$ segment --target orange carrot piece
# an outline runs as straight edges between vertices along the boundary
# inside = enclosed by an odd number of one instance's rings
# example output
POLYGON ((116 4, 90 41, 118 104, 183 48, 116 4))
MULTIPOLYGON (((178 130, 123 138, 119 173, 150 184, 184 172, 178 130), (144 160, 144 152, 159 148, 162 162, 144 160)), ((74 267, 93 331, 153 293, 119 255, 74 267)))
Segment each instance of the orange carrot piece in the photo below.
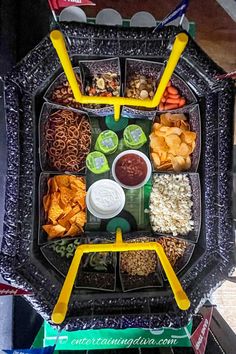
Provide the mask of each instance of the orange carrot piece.
POLYGON ((167 97, 168 96, 168 92, 169 91, 165 90, 164 95, 164 97, 167 97))
POLYGON ((170 94, 169 93, 168 98, 178 99, 176 98, 181 98, 179 94, 170 94))
POLYGON ((179 107, 183 107, 186 103, 186 99, 182 97, 179 101, 179 107))
POLYGON ((167 88, 168 93, 173 94, 178 94, 178 91, 175 87, 171 86, 167 88))
POLYGON ((165 104, 161 103, 159 105, 159 110, 162 111, 164 110, 164 105, 165 104))
POLYGON ((170 110, 178 108, 180 106, 177 104, 166 104, 164 107, 165 110, 170 110))
POLYGON ((166 103, 175 104, 179 105, 180 99, 176 98, 178 99, 168 98, 167 97, 166 103))

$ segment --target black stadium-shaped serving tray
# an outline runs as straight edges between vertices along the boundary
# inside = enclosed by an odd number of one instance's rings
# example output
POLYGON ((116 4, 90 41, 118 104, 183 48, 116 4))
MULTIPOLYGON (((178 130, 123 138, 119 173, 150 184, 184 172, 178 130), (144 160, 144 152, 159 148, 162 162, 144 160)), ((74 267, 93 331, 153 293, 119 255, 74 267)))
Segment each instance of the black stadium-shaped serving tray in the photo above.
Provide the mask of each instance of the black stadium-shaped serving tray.
MULTIPOLYGON (((191 308, 187 311, 182 311, 177 308, 170 288, 125 292, 103 293, 96 291, 74 289, 66 319, 62 326, 68 330, 98 328, 124 328, 133 327, 154 328, 164 326, 182 327, 213 292, 231 273, 234 267, 234 244, 232 212, 232 176, 233 114, 234 95, 232 81, 217 81, 213 76, 224 73, 198 46, 190 37, 189 42, 176 68, 176 72, 192 90, 198 101, 201 113, 201 157, 198 170, 201 182, 202 220, 200 237, 186 271, 180 273, 181 282, 191 301, 191 308)), ((0 252, 0 270, 5 279, 13 285, 32 291, 34 295, 26 297, 31 304, 45 319, 49 320, 61 288, 63 279, 43 256, 37 243, 38 203, 38 181, 40 170, 38 155, 37 124, 44 94, 49 85, 62 71, 56 54, 48 37, 47 37, 20 62, 5 79, 5 109, 7 148, 7 164, 4 225, 0 252)), ((78 64, 78 60, 105 58, 118 56, 122 60, 126 57, 164 62, 168 58, 174 37, 181 30, 170 26, 153 34, 151 29, 132 29, 80 24, 62 24, 62 29, 67 39, 69 49, 74 65, 78 64)))

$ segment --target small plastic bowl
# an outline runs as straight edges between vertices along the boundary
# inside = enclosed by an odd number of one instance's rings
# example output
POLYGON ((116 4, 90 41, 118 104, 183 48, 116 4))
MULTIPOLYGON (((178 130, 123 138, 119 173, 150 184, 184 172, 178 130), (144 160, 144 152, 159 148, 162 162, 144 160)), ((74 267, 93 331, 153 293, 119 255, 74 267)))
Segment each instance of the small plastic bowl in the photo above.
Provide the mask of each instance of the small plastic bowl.
POLYGON ((143 153, 139 151, 135 150, 128 150, 121 152, 114 160, 112 166, 112 175, 115 181, 123 187, 123 188, 128 189, 138 189, 145 185, 147 183, 151 176, 152 172, 152 168, 151 163, 147 156, 143 153), (120 181, 116 175, 115 169, 117 161, 122 157, 128 154, 133 154, 137 155, 142 158, 145 162, 147 167, 147 173, 145 178, 140 184, 133 186, 126 185, 120 182, 120 181))
POLYGON ((125 194, 123 190, 117 182, 107 179, 101 179, 92 184, 88 190, 86 196, 86 204, 87 208, 91 214, 100 219, 109 219, 114 217, 120 213, 124 207, 125 203, 125 194), (100 202, 104 199, 104 203, 103 207, 99 207, 98 202, 100 202), (105 200, 108 196, 110 199, 106 204, 105 200), (111 194, 113 190, 113 195, 111 194), (96 204, 97 201, 97 206, 96 204))

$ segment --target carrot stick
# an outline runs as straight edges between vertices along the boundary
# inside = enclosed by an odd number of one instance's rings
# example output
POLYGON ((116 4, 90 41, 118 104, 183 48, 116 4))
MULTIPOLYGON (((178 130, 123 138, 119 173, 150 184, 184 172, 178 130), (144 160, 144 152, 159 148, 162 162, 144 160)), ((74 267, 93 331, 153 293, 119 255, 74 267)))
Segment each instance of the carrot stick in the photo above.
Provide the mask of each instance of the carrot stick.
POLYGON ((185 98, 181 98, 179 101, 179 107, 183 107, 185 105, 186 101, 186 99, 185 98))
POLYGON ((166 104, 164 107, 165 110, 169 110, 178 108, 180 106, 177 104, 166 104))
POLYGON ((167 97, 166 103, 176 104, 179 105, 180 99, 176 98, 178 99, 168 98, 167 97))
POLYGON ((179 94, 170 94, 169 93, 168 98, 178 99, 176 98, 181 98, 179 94))
POLYGON ((173 94, 178 94, 178 91, 175 87, 171 86, 167 88, 168 93, 173 94))

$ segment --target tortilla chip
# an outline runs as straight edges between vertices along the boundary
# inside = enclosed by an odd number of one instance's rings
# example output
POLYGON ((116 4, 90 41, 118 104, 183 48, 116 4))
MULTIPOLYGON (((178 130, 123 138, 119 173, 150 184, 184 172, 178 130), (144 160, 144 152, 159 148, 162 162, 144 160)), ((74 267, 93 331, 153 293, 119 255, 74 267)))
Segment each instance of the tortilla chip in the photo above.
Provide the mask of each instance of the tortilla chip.
POLYGON ((63 209, 64 215, 65 217, 72 209, 72 208, 71 204, 67 204, 63 209))
POLYGON ((51 199, 49 194, 45 195, 43 197, 43 205, 45 213, 47 214, 50 206, 51 199))
POLYGON ((71 224, 75 223, 78 227, 79 226, 83 227, 86 222, 86 213, 83 211, 81 211, 79 212, 71 218, 70 217, 70 222, 71 224))
POLYGON ((79 203, 79 204, 81 207, 81 209, 85 209, 86 206, 85 201, 86 192, 80 189, 74 194, 73 201, 74 202, 79 203))
POLYGON ((65 235, 66 236, 76 236, 80 234, 82 230, 81 230, 80 226, 79 228, 76 224, 71 224, 70 228, 69 229, 65 235))
POLYGON ((60 198, 63 204, 66 205, 70 202, 74 195, 74 191, 71 190, 71 189, 64 186, 60 186, 60 198))
POLYGON ((59 219, 58 218, 58 223, 63 226, 65 227, 65 226, 67 222, 68 221, 76 214, 80 211, 80 206, 78 205, 76 205, 68 214, 63 217, 59 219))
POLYGON ((70 179, 69 177, 71 176, 63 175, 57 175, 59 176, 55 176, 54 178, 56 181, 59 188, 63 186, 64 187, 69 187, 70 185, 70 179))
POLYGON ((43 198, 43 205, 48 224, 43 225, 43 229, 47 232, 49 238, 69 236, 73 236, 77 235, 83 231, 83 227, 86 221, 86 214, 83 210, 87 207, 85 203, 86 189, 85 179, 82 177, 67 175, 58 176, 58 175, 48 179, 48 192, 43 198))
POLYGON ((70 176, 69 175, 70 181, 70 185, 71 189, 79 189, 86 190, 85 182, 83 178, 82 177, 70 176))
POLYGON ((60 208, 59 203, 59 197, 57 193, 58 192, 51 194, 51 201, 50 206, 48 212, 48 217, 54 225, 55 224, 56 224, 57 219, 63 214, 63 209, 60 208))
POLYGON ((65 228, 60 225, 56 224, 58 225, 44 225, 42 226, 43 230, 47 233, 49 238, 51 239, 52 238, 59 237, 63 236, 66 230, 65 228))

